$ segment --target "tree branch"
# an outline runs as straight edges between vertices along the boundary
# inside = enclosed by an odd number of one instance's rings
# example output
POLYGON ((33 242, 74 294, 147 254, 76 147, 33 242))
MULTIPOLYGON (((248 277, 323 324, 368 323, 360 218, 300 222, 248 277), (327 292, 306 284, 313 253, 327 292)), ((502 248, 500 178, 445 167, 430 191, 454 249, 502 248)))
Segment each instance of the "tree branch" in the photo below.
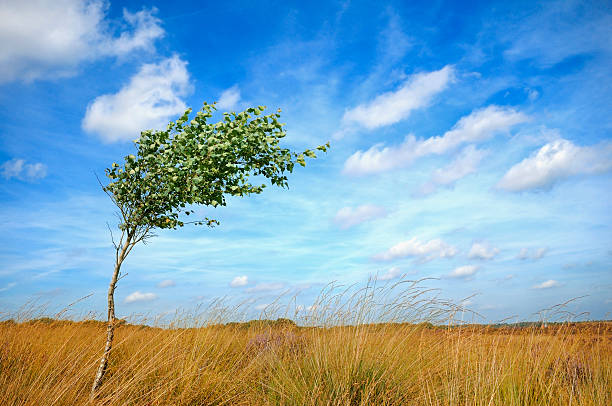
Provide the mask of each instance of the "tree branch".
POLYGON ((115 242, 113 233, 111 228, 108 222, 106 222, 106 224, 111 236, 111 239, 112 243, 116 250, 119 248, 115 242))

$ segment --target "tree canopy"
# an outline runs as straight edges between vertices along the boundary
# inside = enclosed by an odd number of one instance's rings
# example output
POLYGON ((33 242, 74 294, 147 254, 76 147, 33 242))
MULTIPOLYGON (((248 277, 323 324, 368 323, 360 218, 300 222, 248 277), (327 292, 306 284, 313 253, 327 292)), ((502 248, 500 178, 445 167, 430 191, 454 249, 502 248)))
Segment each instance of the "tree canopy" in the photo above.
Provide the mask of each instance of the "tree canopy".
MULTIPOLYGON (((126 155, 123 167, 114 162, 105 172, 110 181, 104 188, 121 211, 122 222, 119 226, 123 230, 148 229, 157 228, 164 229, 181 227, 186 223, 178 217, 182 211, 187 215, 194 213, 187 206, 195 204, 218 206, 226 206, 226 196, 242 196, 261 193, 266 184, 252 184, 252 176, 266 177, 273 186, 288 187, 287 174, 293 171, 295 163, 305 167, 305 157, 316 158, 316 152, 308 149, 299 154, 280 146, 280 140, 286 136, 283 123, 279 123, 280 111, 264 116, 265 106, 253 107, 239 113, 223 113, 223 119, 215 123, 208 122, 216 109, 215 105, 204 103, 202 109, 190 120, 191 109, 187 110, 176 122, 170 122, 165 130, 144 130, 136 141, 137 154, 126 155)), ((212 226, 219 223, 214 219, 206 218, 192 222, 196 224, 212 226)), ((329 148, 328 144, 317 146, 316 150, 325 152, 329 148)))

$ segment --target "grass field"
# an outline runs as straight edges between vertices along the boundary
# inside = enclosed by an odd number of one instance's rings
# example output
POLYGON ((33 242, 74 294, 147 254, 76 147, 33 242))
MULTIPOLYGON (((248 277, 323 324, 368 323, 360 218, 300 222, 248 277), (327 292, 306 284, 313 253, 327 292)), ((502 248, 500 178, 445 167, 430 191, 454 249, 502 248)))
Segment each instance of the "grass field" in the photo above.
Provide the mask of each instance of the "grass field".
MULTIPOLYGON (((418 322, 369 323, 362 309, 351 313, 351 319, 362 323, 341 323, 319 308, 320 319, 309 327, 299 327, 289 320, 232 323, 208 322, 193 328, 180 328, 179 322, 162 328, 125 324, 118 327, 108 372, 95 404, 122 405, 604 405, 612 405, 612 322, 592 322, 489 326, 474 324, 456 326, 418 322)), ((39 319, 19 322, 10 320, 0 323, 0 405, 88 405, 89 392, 105 339, 105 326, 103 322, 39 319)), ((339 309, 354 310, 339 305, 332 315, 346 317, 339 309)))

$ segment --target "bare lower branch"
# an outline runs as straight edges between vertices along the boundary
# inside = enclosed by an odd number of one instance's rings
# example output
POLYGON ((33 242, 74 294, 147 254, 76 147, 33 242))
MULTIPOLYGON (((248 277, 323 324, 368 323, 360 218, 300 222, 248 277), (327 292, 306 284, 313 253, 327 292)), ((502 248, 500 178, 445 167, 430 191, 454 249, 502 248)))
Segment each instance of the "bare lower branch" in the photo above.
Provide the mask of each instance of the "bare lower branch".
POLYGON ((111 228, 109 223, 107 221, 106 224, 111 236, 111 239, 112 243, 116 250, 118 249, 118 247, 115 241, 112 229, 111 228))

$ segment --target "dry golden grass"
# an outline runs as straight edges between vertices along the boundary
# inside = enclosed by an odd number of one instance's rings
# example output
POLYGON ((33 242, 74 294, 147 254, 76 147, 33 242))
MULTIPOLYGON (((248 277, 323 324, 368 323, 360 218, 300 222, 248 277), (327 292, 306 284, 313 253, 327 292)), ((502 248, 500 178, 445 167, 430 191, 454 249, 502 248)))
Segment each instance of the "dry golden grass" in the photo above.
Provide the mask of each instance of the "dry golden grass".
MULTIPOLYGON (((537 326, 497 328, 478 325, 436 326, 426 323, 372 323, 372 318, 385 318, 384 310, 399 303, 384 302, 378 309, 362 295, 357 301, 346 300, 334 307, 320 305, 317 317, 309 316, 307 324, 327 327, 298 327, 290 323, 211 324, 195 328, 157 328, 125 324, 118 328, 108 371, 95 404, 106 405, 552 405, 612 405, 612 322, 562 323, 543 328, 537 326), (341 320, 362 321, 342 324, 341 320)), ((99 322, 75 322, 44 319, 18 323, 0 322, 0 405, 73 405, 88 404, 89 391, 105 339, 105 325, 99 322)), ((405 309, 412 309, 420 303, 414 299, 405 309)))

